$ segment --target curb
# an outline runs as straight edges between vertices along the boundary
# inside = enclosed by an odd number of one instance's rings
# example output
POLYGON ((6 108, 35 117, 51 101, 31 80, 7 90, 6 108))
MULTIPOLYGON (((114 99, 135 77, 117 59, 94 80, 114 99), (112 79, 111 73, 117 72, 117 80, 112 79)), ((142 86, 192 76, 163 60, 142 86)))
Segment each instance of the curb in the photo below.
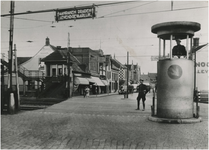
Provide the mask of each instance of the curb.
POLYGON ((159 118, 155 116, 150 116, 149 115, 148 120, 155 122, 164 123, 171 123, 186 124, 195 123, 202 122, 202 118, 201 117, 197 118, 193 118, 183 119, 173 119, 163 118, 159 118))

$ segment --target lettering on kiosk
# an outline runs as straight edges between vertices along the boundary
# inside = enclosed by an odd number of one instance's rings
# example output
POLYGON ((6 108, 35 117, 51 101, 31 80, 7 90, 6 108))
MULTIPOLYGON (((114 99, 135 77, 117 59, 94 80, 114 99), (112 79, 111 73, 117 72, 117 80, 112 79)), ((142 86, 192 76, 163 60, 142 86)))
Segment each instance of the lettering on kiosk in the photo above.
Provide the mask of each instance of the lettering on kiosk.
POLYGON ((196 63, 197 73, 201 74, 205 74, 206 73, 207 75, 208 72, 209 62, 198 62, 196 63), (198 69, 201 68, 203 69, 198 69))

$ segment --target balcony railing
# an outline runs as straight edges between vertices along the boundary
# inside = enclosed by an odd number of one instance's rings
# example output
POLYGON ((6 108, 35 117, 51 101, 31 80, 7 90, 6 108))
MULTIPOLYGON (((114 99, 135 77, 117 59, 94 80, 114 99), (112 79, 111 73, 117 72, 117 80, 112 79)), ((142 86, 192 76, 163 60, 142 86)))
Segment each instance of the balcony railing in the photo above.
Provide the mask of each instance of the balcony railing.
POLYGON ((44 78, 44 72, 43 71, 35 70, 28 70, 24 67, 20 65, 18 67, 18 71, 24 75, 25 77, 32 78, 44 78))

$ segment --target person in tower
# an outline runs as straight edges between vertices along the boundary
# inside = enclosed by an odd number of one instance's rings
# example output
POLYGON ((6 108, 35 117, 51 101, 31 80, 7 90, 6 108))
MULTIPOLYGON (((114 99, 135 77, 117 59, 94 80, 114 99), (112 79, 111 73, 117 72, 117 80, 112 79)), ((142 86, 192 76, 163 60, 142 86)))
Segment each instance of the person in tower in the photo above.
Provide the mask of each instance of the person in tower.
POLYGON ((148 93, 148 89, 146 85, 144 84, 143 83, 144 80, 142 79, 140 79, 140 86, 139 84, 138 89, 137 104, 137 109, 135 110, 140 110, 140 101, 142 98, 143 106, 143 112, 145 110, 145 106, 146 94, 148 93))
POLYGON ((180 44, 181 42, 181 40, 180 39, 176 39, 176 41, 177 45, 173 47, 172 52, 173 57, 178 56, 176 57, 181 58, 182 55, 184 58, 185 58, 187 54, 187 50, 186 52, 185 46, 184 46, 180 44))

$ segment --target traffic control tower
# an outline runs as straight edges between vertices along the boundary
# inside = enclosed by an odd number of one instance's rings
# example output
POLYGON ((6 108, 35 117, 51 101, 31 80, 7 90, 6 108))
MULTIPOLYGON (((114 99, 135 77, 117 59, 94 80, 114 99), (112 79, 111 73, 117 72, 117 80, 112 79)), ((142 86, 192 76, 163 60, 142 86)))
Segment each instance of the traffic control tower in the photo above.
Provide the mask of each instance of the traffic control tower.
POLYGON ((159 41, 159 59, 157 63, 157 98, 156 113, 151 113, 155 115, 149 116, 149 120, 161 122, 180 122, 178 123, 187 122, 200 122, 202 118, 194 118, 194 88, 195 90, 194 81, 194 62, 192 58, 192 44, 194 33, 200 30, 201 26, 199 23, 194 22, 178 21, 173 22, 166 22, 154 25, 153 25, 151 29, 152 33, 157 34, 159 41), (185 52, 184 56, 177 57, 173 55, 173 48, 177 39, 185 42, 185 52))

